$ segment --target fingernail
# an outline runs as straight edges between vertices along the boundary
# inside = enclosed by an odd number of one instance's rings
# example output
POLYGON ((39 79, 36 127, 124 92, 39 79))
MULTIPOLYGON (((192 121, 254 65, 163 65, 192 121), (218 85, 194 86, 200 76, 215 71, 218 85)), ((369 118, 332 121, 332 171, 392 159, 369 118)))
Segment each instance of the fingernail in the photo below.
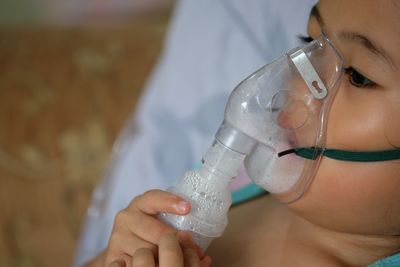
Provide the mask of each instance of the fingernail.
POLYGON ((202 265, 201 263, 201 266, 206 267, 207 267, 211 266, 212 260, 212 258, 211 257, 207 255, 207 256, 204 257, 201 261, 202 265))
POLYGON ((200 259, 203 259, 206 255, 204 251, 200 248, 197 248, 196 251, 200 259))
POLYGON ((193 239, 192 233, 184 231, 180 231, 179 233, 178 231, 178 236, 182 245, 187 246, 185 247, 191 248, 195 251, 199 258, 201 259, 205 256, 205 252, 203 250, 193 239))
POLYGON ((188 211, 190 205, 189 203, 185 201, 182 201, 178 203, 175 207, 176 210, 180 213, 184 213, 188 211))

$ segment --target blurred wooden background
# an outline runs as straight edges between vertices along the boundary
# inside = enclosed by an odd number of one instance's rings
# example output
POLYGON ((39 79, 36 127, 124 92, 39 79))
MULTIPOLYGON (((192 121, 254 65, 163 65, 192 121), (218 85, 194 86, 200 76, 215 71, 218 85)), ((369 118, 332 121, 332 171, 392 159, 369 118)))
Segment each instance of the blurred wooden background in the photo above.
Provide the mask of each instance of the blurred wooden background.
POLYGON ((41 25, 23 25, 1 27, 0 32, 0 267, 70 266, 76 242, 92 190, 106 166, 111 147, 124 122, 132 112, 144 82, 159 54, 170 14, 171 7, 164 7, 141 15, 108 24, 72 25, 67 26, 41 25))

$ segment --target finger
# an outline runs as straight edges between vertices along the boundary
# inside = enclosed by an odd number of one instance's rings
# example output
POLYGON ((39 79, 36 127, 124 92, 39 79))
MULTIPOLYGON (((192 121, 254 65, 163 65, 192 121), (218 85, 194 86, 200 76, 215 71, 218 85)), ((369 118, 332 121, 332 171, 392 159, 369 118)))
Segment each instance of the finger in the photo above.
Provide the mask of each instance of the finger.
POLYGON ((185 248, 184 250, 183 248, 184 262, 184 266, 187 267, 201 267, 201 263, 199 258, 197 254, 194 249, 189 248, 185 248))
POLYGON ((200 259, 204 258, 205 254, 203 250, 196 244, 191 233, 186 231, 181 231, 177 233, 177 236, 181 245, 185 248, 190 248, 194 250, 197 254, 200 259))
POLYGON ((144 240, 156 245, 159 243, 161 236, 167 233, 171 233, 176 234, 177 230, 163 222, 158 219, 148 215, 142 213, 132 217, 132 219, 128 225, 131 232, 140 237, 144 240))
POLYGON ((153 253, 152 254, 151 250, 143 248, 141 248, 137 250, 133 256, 132 263, 132 267, 156 267, 153 253))
POLYGON ((132 256, 124 254, 121 254, 119 257, 115 258, 114 259, 110 261, 111 260, 106 260, 104 266, 111 267, 126 267, 131 266, 132 260, 132 256))
MULTIPOLYGON (((137 236, 146 241, 154 245, 158 244, 160 238, 162 234, 169 233, 176 233, 176 230, 170 226, 162 222, 158 219, 148 215, 138 210, 130 210, 124 209, 118 213, 116 217, 114 222, 113 235, 116 235, 118 240, 121 235, 127 237, 137 236), (119 235, 115 234, 119 232, 119 235)), ((134 248, 136 251, 136 246, 134 248)))
POLYGON ((117 260, 108 265, 108 267, 127 267, 125 261, 123 260, 117 260))
POLYGON ((191 233, 186 231, 179 231, 177 234, 178 239, 181 245, 185 246, 183 247, 195 249, 196 248, 196 244, 195 243, 193 240, 191 233))
POLYGON ((201 266, 204 267, 210 267, 212 262, 212 260, 210 256, 205 256, 201 261, 201 266))
POLYGON ((171 234, 166 234, 161 237, 159 245, 159 266, 162 267, 184 267, 184 262, 183 253, 179 243, 178 239, 175 235, 171 234))
MULTIPOLYGON (((157 246, 140 238, 140 237, 134 235, 130 232, 122 231, 121 230, 113 233, 110 239, 107 256, 106 257, 106 262, 107 264, 116 260, 121 259, 125 259, 126 256, 130 258, 133 256, 137 249, 141 248, 145 248, 151 250, 155 254, 157 254, 157 246)), ((129 266, 131 265, 126 265, 129 266)))
POLYGON ((174 213, 172 214, 184 215, 190 212, 190 203, 186 201, 180 197, 164 191, 158 190, 151 190, 135 198, 129 206, 128 209, 132 208, 136 208, 145 213, 151 215, 155 215, 161 212, 174 213))

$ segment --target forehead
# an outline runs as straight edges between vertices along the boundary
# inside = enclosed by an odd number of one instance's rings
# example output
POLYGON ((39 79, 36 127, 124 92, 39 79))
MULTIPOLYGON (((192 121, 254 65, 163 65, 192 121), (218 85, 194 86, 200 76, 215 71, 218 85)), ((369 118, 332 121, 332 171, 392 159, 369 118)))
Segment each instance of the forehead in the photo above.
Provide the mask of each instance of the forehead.
POLYGON ((348 27, 354 27, 360 30, 373 33, 378 31, 388 33, 399 36, 400 30, 399 24, 400 22, 400 0, 321 0, 317 3, 319 8, 326 18, 327 22, 336 24, 342 26, 348 25, 348 27))
POLYGON ((336 33, 345 31, 352 32, 356 32, 369 37, 374 40, 392 55, 397 63, 400 63, 400 53, 398 53, 398 47, 400 47, 400 0, 320 0, 317 5, 325 24, 327 30, 332 33, 336 33))

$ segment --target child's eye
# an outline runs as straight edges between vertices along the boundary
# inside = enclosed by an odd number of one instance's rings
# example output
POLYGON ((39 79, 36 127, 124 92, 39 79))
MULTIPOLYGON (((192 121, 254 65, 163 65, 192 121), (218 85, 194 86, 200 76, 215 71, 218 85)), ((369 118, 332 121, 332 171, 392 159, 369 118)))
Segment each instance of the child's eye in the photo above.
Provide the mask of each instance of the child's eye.
POLYGON ((312 42, 314 39, 313 38, 309 36, 299 35, 298 37, 302 43, 306 44, 312 42))
MULTIPOLYGON (((363 75, 352 67, 347 67, 349 68, 345 68, 345 73, 349 75, 349 80, 352 85, 359 88, 369 88, 373 87, 377 84, 363 75)), ((306 44, 312 42, 314 39, 312 37, 303 35, 299 35, 298 37, 302 43, 306 44)))
POLYGON ((367 78, 360 73, 352 67, 349 67, 345 69, 345 73, 349 75, 349 80, 352 85, 356 87, 363 88, 370 88, 375 86, 376 84, 376 83, 367 78))

